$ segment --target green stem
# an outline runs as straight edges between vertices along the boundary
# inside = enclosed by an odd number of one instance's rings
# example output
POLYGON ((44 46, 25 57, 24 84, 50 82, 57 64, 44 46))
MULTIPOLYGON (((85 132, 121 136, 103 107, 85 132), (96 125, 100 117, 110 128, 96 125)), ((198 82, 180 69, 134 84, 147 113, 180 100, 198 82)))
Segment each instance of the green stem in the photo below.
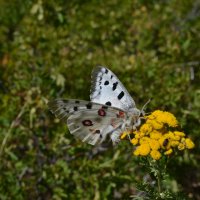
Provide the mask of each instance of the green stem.
POLYGON ((162 191, 161 182, 161 177, 160 170, 157 175, 157 179, 158 189, 159 195, 162 191))
POLYGON ((25 108, 27 104, 26 102, 21 109, 21 110, 17 116, 12 122, 9 129, 6 134, 5 137, 4 137, 0 147, 0 160, 2 159, 2 155, 8 139, 11 134, 12 131, 16 124, 17 119, 18 119, 22 116, 25 111, 25 108))

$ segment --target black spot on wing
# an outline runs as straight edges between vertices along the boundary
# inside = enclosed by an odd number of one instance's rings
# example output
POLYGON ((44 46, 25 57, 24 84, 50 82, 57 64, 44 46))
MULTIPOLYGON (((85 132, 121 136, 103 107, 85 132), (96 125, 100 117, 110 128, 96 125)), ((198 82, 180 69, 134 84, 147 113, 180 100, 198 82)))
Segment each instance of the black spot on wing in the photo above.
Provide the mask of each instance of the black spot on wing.
POLYGON ((113 91, 117 88, 118 82, 114 82, 116 83, 113 83, 112 91, 113 89, 113 91))
POLYGON ((110 101, 109 101, 104 104, 110 106, 112 105, 110 101))
POLYGON ((99 134, 100 132, 100 130, 95 130, 95 133, 99 134))
POLYGON ((76 105, 73 109, 75 110, 73 111, 77 111, 78 109, 78 107, 76 105))
POLYGON ((113 75, 111 75, 111 80, 113 77, 113 75))
POLYGON ((108 71, 105 67, 105 72, 107 75, 108 71))
POLYGON ((81 102, 78 100, 76 100, 75 103, 78 104, 81 102))
POLYGON ((92 103, 88 103, 86 106, 87 109, 91 109, 92 107, 92 103))
POLYGON ((124 92, 122 90, 121 92, 118 96, 118 98, 119 100, 123 98, 124 94, 124 92))
POLYGON ((109 81, 105 81, 104 84, 105 85, 109 85, 109 81))

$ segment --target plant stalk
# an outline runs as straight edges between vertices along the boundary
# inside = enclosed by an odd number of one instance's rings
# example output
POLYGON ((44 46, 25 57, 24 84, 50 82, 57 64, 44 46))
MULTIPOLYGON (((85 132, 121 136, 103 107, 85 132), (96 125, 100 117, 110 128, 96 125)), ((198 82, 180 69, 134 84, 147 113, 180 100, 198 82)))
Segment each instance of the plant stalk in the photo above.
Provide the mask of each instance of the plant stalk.
POLYGON ((157 181, 158 189, 159 195, 162 191, 161 180, 161 175, 159 170, 157 176, 157 181))

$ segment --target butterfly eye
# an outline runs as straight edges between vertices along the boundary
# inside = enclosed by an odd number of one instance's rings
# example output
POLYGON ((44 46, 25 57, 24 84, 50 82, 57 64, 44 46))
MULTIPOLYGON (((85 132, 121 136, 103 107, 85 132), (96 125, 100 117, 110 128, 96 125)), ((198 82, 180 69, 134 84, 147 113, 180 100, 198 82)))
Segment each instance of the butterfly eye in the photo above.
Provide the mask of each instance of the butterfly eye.
POLYGON ((144 113, 142 112, 141 111, 139 117, 144 117, 144 113))

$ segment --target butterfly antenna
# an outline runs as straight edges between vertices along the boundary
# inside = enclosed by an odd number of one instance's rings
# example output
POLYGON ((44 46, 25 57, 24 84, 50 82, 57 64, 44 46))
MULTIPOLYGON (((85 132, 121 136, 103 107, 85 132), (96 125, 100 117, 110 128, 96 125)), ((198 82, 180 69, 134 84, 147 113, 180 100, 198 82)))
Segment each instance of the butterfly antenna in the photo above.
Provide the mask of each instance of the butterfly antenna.
POLYGON ((148 112, 146 113, 145 111, 145 115, 149 115, 153 112, 148 112))
POLYGON ((152 99, 150 98, 143 106, 141 110, 141 112, 144 116, 145 113, 144 110, 149 103, 150 103, 152 99))

